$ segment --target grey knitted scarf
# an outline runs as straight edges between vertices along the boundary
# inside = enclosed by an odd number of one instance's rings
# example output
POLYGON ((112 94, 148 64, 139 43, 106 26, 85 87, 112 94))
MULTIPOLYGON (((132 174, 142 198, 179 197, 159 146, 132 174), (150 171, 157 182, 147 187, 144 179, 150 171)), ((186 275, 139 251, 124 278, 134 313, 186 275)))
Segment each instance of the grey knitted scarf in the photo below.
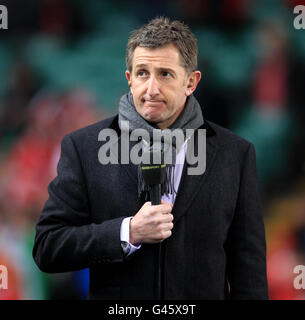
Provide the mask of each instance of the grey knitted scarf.
MULTIPOLYGON (((127 130, 124 125, 124 121, 128 121, 129 131, 141 128, 146 130, 151 138, 153 137, 153 132, 157 130, 161 135, 163 131, 155 125, 145 120, 136 110, 131 92, 129 92, 121 97, 119 105, 119 116, 118 120, 120 129, 123 131, 127 130)), ((168 129, 173 130, 178 128, 183 130, 188 129, 197 129, 204 124, 203 116, 200 105, 192 93, 187 99, 185 107, 177 119, 168 129)), ((161 188, 162 192, 167 194, 175 192, 173 183, 174 177, 175 152, 176 148, 175 142, 171 139, 170 141, 173 152, 173 165, 167 165, 167 175, 165 184, 161 188)), ((141 171, 139 168, 138 173, 138 186, 139 196, 144 194, 146 199, 148 190, 143 183, 143 179, 141 177, 141 171)), ((161 146, 153 142, 150 147, 158 149, 159 148, 166 151, 168 142, 165 134, 165 141, 163 141, 161 146)))
MULTIPOLYGON (((143 118, 140 115, 136 110, 134 105, 133 98, 131 92, 129 92, 121 97, 119 105, 119 125, 121 130, 125 130, 121 126, 122 121, 129 121, 129 128, 131 131, 138 128, 142 128, 148 131, 152 136, 153 129, 159 129, 155 125, 148 122, 143 118)), ((178 118, 168 129, 174 129, 178 128, 183 129, 196 129, 200 127, 204 122, 202 113, 201 108, 196 98, 191 94, 187 99, 185 107, 178 118)))

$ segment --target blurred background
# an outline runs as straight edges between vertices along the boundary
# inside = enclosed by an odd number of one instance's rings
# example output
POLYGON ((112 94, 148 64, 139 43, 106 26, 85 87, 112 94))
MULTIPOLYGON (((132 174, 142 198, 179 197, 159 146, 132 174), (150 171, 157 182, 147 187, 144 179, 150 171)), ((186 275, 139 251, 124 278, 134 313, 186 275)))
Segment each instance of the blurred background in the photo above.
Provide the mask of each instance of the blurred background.
POLYGON ((296 276, 292 271, 296 265, 305 265, 305 38, 305 30, 295 30, 293 7, 299 4, 305 5, 305 1, 287 0, 175 0, 168 1, 120 0, 26 0, 0 0, 8 9, 8 30, 0 30, 0 264, 8 267, 9 285, 8 290, 0 290, 0 299, 86 299, 88 287, 88 270, 51 275, 40 272, 34 263, 31 254, 35 231, 35 225, 43 205, 47 198, 47 186, 55 175, 62 137, 67 133, 117 113, 119 99, 128 89, 125 77, 125 48, 131 31, 158 15, 163 15, 186 22, 197 36, 199 48, 199 68, 204 75, 195 94, 203 108, 205 118, 226 127, 252 142, 256 148, 260 187, 263 204, 267 243, 267 265, 270 299, 305 299, 305 290, 295 290, 293 283, 296 276))

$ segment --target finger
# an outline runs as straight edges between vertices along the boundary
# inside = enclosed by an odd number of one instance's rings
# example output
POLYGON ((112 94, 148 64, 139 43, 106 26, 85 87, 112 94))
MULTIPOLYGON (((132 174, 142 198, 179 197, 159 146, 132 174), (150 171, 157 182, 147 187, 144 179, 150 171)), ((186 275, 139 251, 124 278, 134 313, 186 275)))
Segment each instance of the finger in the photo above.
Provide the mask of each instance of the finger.
POLYGON ((167 222, 169 223, 164 223, 163 228, 163 230, 168 231, 173 229, 174 224, 171 222, 167 222))
POLYGON ((173 221, 174 219, 173 215, 169 213, 167 214, 162 214, 161 221, 164 223, 168 223, 173 221))
POLYGON ((166 231, 162 232, 162 237, 161 241, 162 241, 170 237, 172 234, 171 230, 166 231))
POLYGON ((172 205, 168 204, 159 204, 161 205, 156 205, 151 207, 152 212, 157 213, 170 213, 172 209, 172 205))
POLYGON ((153 221, 154 225, 158 226, 159 230, 163 230, 165 225, 166 225, 173 222, 173 218, 169 213, 168 215, 162 214, 157 214, 153 219, 153 221))

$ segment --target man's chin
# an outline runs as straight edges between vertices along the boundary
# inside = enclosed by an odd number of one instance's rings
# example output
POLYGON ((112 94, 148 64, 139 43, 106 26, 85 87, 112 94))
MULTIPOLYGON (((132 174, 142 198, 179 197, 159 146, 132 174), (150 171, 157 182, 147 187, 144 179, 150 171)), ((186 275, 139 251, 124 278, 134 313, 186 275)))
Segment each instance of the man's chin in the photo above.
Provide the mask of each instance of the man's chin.
POLYGON ((145 120, 153 125, 157 125, 160 121, 161 123, 161 120, 159 118, 150 116, 145 116, 144 118, 145 120))
POLYGON ((158 114, 155 112, 147 112, 143 114, 142 113, 142 117, 147 121, 151 123, 154 123, 155 124, 161 121, 162 121, 160 114, 158 114))

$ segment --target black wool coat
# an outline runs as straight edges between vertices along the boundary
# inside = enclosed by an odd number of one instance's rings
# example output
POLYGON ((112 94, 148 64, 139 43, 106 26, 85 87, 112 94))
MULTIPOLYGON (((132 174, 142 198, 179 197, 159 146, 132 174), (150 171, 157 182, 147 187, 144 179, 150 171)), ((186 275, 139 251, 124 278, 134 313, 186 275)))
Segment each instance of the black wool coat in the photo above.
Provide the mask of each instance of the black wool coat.
MULTIPOLYGON (((213 123, 206 121, 204 127, 207 131, 206 150, 206 169, 203 175, 186 175, 187 162, 184 168, 172 213, 174 217, 174 226, 171 237, 162 242, 161 271, 162 299, 268 299, 266 271, 266 257, 265 234, 257 181, 255 151, 252 144, 229 131, 213 123)), ((49 185, 49 198, 46 202, 36 226, 36 235, 33 250, 34 260, 42 271, 50 273, 72 271, 90 267, 90 278, 89 299, 156 299, 156 276, 158 269, 158 244, 143 244, 140 249, 127 258, 123 254, 120 238, 120 228, 123 218, 136 214, 144 203, 143 199, 138 198, 137 166, 132 164, 114 164, 102 165, 98 158, 98 152, 104 142, 98 140, 99 131, 106 128, 112 128, 120 135, 117 116, 78 130, 63 138, 57 176, 49 185)))

